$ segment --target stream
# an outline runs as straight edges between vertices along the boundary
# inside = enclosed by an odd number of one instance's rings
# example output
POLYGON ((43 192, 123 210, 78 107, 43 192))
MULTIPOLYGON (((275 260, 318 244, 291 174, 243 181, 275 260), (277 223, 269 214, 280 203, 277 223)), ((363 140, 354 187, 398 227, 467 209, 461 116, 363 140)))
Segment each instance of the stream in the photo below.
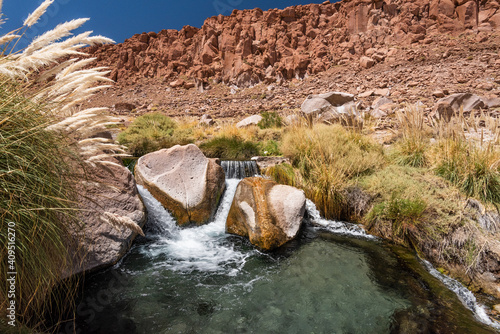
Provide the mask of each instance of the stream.
POLYGON ((179 228, 170 214, 143 188, 139 186, 139 191, 148 210, 148 222, 145 229, 146 237, 138 237, 129 253, 114 267, 86 277, 83 290, 77 301, 76 319, 72 326, 79 333, 341 333, 493 333, 494 329, 481 323, 477 310, 465 307, 466 301, 462 301, 437 278, 413 254, 368 235, 360 228, 351 224, 322 220, 311 201, 307 205, 309 220, 302 229, 298 238, 273 252, 267 253, 257 251, 246 239, 225 234, 225 223, 239 179, 227 179, 224 197, 213 221, 205 226, 186 229, 179 228))

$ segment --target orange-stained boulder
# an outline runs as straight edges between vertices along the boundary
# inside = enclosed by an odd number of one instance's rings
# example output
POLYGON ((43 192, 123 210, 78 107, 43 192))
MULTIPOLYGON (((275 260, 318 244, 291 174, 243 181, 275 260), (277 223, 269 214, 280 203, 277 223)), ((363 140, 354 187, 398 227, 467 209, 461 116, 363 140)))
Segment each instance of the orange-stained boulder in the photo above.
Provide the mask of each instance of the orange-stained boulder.
POLYGON ((258 177, 243 179, 238 185, 226 223, 226 232, 242 236, 248 237, 252 244, 264 250, 271 250, 281 246, 296 237, 300 228, 305 211, 306 198, 302 191, 290 186, 280 185, 273 181, 258 177))

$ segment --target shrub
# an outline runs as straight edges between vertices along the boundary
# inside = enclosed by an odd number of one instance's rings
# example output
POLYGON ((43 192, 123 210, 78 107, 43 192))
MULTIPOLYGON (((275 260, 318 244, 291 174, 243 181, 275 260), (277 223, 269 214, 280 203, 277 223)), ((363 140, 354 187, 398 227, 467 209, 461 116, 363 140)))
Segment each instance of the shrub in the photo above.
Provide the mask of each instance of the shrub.
POLYGON ((261 154, 267 156, 278 156, 282 154, 279 147, 279 142, 278 142, 274 140, 269 140, 264 142, 263 142, 261 146, 261 154))
POLYGON ((278 183, 293 186, 297 186, 297 176, 295 170, 290 164, 284 163, 270 167, 263 171, 264 175, 270 177, 278 183))
POLYGON ((358 180, 358 185, 373 198, 374 203, 373 208, 365 218, 366 226, 371 233, 392 239, 396 242, 410 245, 418 251, 426 252, 437 247, 441 248, 445 259, 461 259, 462 247, 461 240, 449 239, 457 229, 474 230, 473 225, 469 219, 465 219, 463 212, 463 199, 458 189, 428 169, 396 165, 389 165, 384 168, 370 175, 366 175, 358 180), (425 210, 421 210, 425 205, 425 210))
POLYGON ((192 142, 189 129, 178 130, 176 123, 173 120, 161 113, 152 113, 138 117, 129 128, 119 134, 118 138, 118 142, 123 145, 127 146, 131 154, 135 156, 141 156, 145 154, 165 148, 169 148, 177 144, 184 145, 192 142))
POLYGON ((218 158, 224 160, 247 160, 260 154, 258 144, 250 141, 245 141, 238 137, 227 137, 223 136, 212 139, 200 145, 200 148, 207 157, 214 158, 218 158))
POLYGON ((277 112, 262 112, 261 115, 264 118, 258 123, 258 127, 262 129, 273 128, 279 128, 283 126, 283 122, 282 119, 277 112))

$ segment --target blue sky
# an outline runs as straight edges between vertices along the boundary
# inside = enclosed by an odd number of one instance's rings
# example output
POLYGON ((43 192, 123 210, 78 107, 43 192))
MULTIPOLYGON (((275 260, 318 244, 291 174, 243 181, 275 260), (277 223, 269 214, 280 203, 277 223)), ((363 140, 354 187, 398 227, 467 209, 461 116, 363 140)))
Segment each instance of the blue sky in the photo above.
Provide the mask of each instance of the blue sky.
MULTIPOLYGON (((258 7, 264 10, 271 8, 283 8, 293 5, 313 3, 322 3, 322 0, 203 0, 64 0, 55 0, 54 4, 50 7, 47 13, 34 28, 27 32, 27 38, 33 38, 47 30, 53 28, 56 24, 76 18, 87 17, 92 18, 81 30, 93 30, 95 34, 100 34, 120 42, 136 33, 159 31, 163 29, 180 29, 185 25, 200 27, 205 19, 218 14, 229 15, 233 9, 252 9, 258 7)), ((2 11, 4 15, 8 20, 1 28, 0 34, 4 34, 21 25, 23 21, 43 0, 4 0, 2 11)))

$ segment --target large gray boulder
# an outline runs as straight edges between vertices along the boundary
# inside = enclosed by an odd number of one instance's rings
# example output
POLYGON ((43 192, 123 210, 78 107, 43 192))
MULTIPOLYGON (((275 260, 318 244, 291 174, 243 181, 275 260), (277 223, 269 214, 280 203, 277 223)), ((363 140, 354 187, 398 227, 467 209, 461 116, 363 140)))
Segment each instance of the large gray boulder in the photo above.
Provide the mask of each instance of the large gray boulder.
POLYGON ((271 250, 278 247, 295 238, 301 226, 305 210, 306 199, 303 192, 293 187, 278 184, 273 181, 257 177, 243 179, 238 185, 226 223, 226 232, 242 236, 248 237, 252 244, 264 250, 271 250))
POLYGON ((137 183, 144 186, 163 206, 173 214, 179 225, 193 224, 200 225, 208 222, 215 212, 219 201, 225 189, 225 176, 222 167, 213 159, 206 158, 199 148, 192 144, 184 146, 175 146, 169 149, 165 149, 145 155, 138 160, 135 169, 137 183))
POLYGON ((302 112, 310 122, 315 118, 318 118, 325 121, 343 119, 341 118, 348 119, 358 115, 356 115, 356 107, 354 95, 341 92, 330 92, 328 93, 308 96, 301 106, 302 112))
POLYGON ((70 236, 67 241, 70 259, 69 266, 63 269, 63 277, 67 277, 85 272, 91 272, 114 265, 128 252, 133 241, 144 225, 147 217, 146 210, 138 193, 135 180, 132 174, 127 168, 117 165, 121 163, 115 158, 108 159, 116 164, 99 165, 85 168, 86 179, 78 185, 78 192, 79 196, 77 200, 79 205, 78 218, 81 223, 80 226, 72 225, 69 230, 70 236))

